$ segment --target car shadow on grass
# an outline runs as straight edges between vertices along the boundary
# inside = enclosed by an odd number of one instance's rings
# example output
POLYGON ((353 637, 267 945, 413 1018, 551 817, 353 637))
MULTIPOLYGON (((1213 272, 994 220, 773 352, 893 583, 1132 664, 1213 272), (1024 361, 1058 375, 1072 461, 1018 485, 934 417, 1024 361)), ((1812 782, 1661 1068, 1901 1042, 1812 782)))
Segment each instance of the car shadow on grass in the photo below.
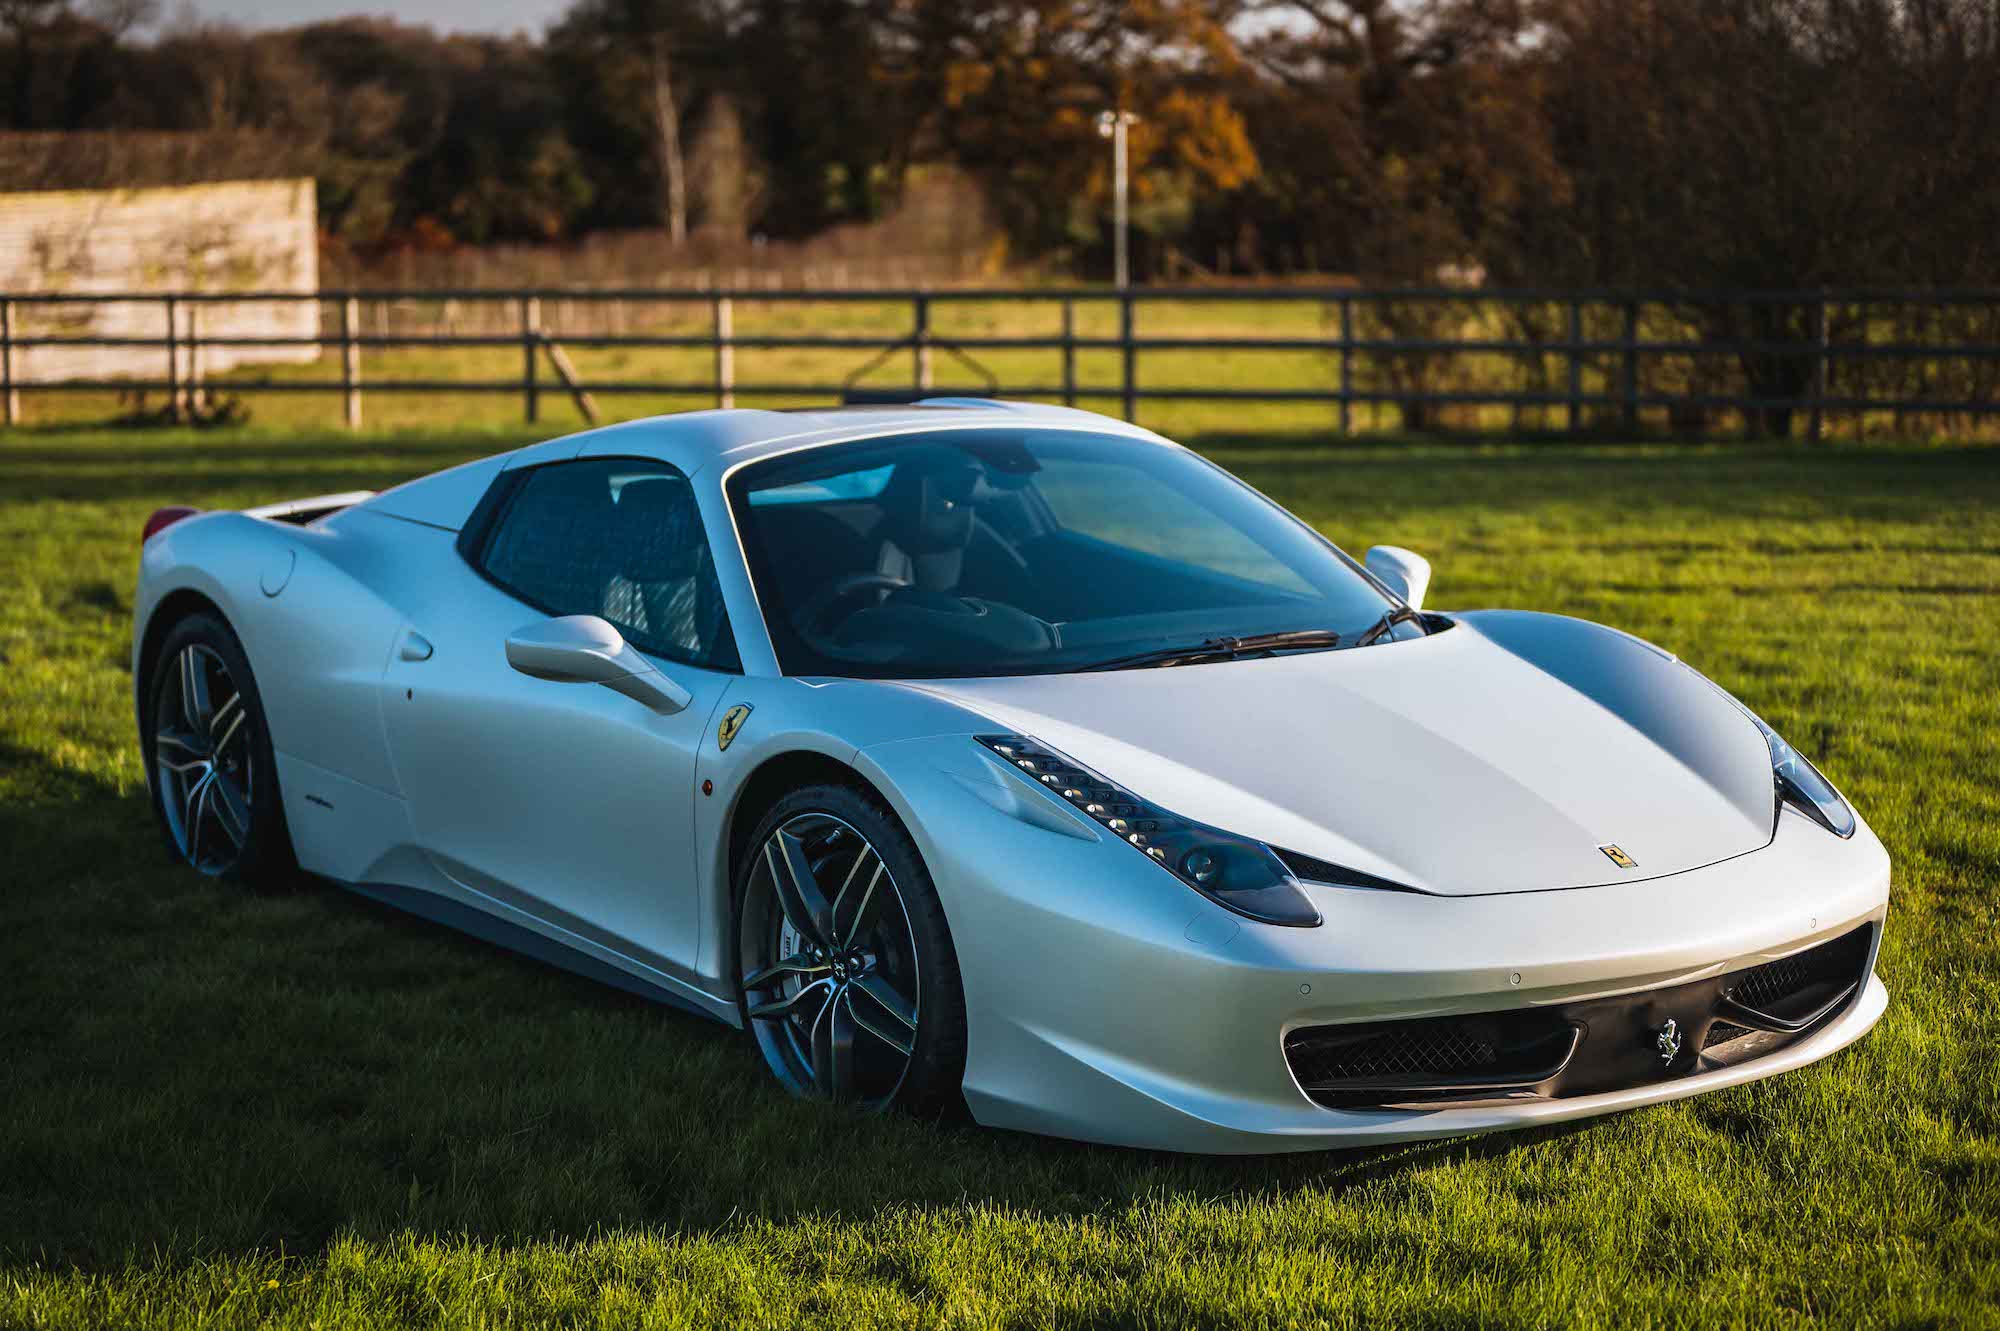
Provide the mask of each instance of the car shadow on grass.
POLYGON ((1260 1158, 1201 1158, 1046 1140, 950 1121, 872 1115, 783 1097, 741 1034, 524 958, 318 881, 272 896, 195 875, 167 861, 144 794, 64 767, 46 754, 0 741, 9 787, 49 791, 48 798, 0 807, 0 832, 12 859, 0 971, 10 977, 0 1032, 10 1056, 0 1068, 0 1262, 110 1269, 255 1253, 315 1254, 343 1235, 373 1240, 406 1235, 513 1245, 627 1232, 720 1233, 765 1223, 868 1221, 905 1210, 971 1207, 1046 1218, 1107 1215, 1159 1200, 1270 1199, 1307 1190, 1344 1193, 1452 1159, 1499 1155, 1572 1129, 1457 1142, 1260 1158))

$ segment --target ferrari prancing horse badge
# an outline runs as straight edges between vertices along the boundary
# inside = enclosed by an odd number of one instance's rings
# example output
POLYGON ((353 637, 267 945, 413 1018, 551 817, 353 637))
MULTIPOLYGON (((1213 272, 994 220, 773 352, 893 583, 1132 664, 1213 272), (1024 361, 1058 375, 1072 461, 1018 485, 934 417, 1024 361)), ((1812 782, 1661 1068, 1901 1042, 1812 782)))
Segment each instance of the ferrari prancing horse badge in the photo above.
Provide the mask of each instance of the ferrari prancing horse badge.
POLYGON ((726 750, 734 740, 752 710, 752 706, 748 704, 738 704, 727 711, 721 720, 718 730, 718 750, 726 750))

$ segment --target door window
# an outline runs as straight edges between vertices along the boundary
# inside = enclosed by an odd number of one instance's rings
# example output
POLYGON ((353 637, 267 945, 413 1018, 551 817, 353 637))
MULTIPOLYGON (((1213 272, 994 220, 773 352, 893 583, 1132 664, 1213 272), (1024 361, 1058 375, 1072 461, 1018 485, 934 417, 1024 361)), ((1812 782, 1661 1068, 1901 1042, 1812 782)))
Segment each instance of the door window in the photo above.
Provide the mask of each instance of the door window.
POLYGON ((504 475, 498 484, 510 487, 474 563, 487 577, 518 598, 553 615, 591 614, 610 621, 640 651, 717 669, 737 670, 738 660, 716 578, 712 554, 688 480, 670 465, 637 459, 591 459, 526 469, 504 475))

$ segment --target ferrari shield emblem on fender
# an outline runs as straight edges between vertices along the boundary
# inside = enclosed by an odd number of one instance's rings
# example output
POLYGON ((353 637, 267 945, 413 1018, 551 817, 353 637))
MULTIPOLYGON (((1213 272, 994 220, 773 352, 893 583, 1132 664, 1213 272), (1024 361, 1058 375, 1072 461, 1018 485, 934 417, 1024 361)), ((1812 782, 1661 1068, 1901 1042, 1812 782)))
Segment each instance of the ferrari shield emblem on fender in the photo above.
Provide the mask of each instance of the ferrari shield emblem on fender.
POLYGON ((1598 847, 1614 864, 1623 869, 1629 869, 1637 867, 1637 861, 1615 844, 1606 844, 1598 847))
POLYGON ((731 744, 752 711, 752 706, 748 704, 739 704, 729 709, 722 718, 718 728, 718 750, 726 750, 731 744))

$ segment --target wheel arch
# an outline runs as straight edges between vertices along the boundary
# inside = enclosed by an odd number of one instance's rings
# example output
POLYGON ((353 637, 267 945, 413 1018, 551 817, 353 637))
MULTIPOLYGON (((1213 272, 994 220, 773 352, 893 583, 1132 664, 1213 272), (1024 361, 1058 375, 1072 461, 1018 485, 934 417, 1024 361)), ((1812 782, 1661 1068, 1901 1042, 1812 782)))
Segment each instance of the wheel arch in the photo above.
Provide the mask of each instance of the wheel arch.
POLYGON ((815 784, 836 784, 856 788, 878 799, 895 815, 894 806, 871 780, 851 764, 820 750, 793 748, 764 757, 738 787, 725 824, 725 880, 723 897, 727 907, 733 909, 736 881, 753 832, 765 813, 788 792, 815 784))

